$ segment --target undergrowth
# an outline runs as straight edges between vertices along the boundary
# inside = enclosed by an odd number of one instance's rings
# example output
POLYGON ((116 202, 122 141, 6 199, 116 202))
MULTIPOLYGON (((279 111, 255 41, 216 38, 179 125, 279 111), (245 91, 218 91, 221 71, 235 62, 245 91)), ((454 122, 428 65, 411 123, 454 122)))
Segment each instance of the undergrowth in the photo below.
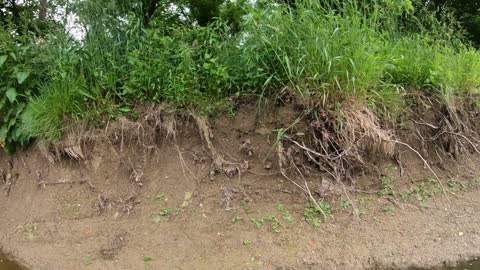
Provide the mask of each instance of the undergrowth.
POLYGON ((396 119, 409 105, 412 91, 420 91, 425 94, 436 96, 449 108, 462 107, 462 97, 478 97, 480 78, 480 53, 464 41, 461 35, 456 33, 448 18, 434 16, 426 10, 415 10, 410 0, 384 1, 321 1, 306 0, 298 1, 295 8, 267 1, 245 6, 245 15, 238 32, 232 32, 229 24, 220 20, 202 26, 179 23, 173 24, 156 17, 147 27, 132 13, 127 18, 111 16, 99 3, 85 7, 84 12, 96 15, 82 17, 89 26, 83 40, 74 40, 67 34, 53 30, 40 41, 33 38, 19 42, 12 39, 8 28, 0 29, 0 113, 0 144, 12 153, 15 145, 24 144, 28 138, 38 138, 50 141, 58 140, 71 123, 83 121, 99 124, 130 110, 144 101, 167 102, 181 108, 190 108, 210 114, 229 108, 228 97, 249 95, 282 99, 293 94, 305 107, 327 106, 327 103, 355 100, 367 105, 381 117, 396 119))

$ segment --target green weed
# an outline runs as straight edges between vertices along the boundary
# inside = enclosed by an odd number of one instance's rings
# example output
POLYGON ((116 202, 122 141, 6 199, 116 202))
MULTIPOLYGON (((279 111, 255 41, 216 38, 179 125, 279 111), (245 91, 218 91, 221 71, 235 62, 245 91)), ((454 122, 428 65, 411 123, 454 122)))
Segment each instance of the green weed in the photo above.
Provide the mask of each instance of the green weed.
POLYGON ((353 204, 352 201, 342 201, 341 203, 341 207, 344 209, 349 209, 347 208, 352 207, 353 204))
MULTIPOLYGON (((136 12, 126 14, 121 20, 111 14, 122 14, 121 5, 109 5, 109 1, 87 1, 77 10, 86 26, 84 39, 77 41, 56 26, 42 37, 42 42, 28 35, 13 37, 10 23, 0 30, 0 147, 12 153, 17 145, 26 145, 31 137, 55 142, 73 125, 79 122, 100 126, 122 114, 131 114, 131 108, 141 102, 167 102, 180 109, 189 108, 208 114, 233 110, 229 98, 233 96, 257 96, 260 104, 266 97, 280 100, 289 95, 295 95, 300 104, 311 104, 357 100, 359 104, 366 104, 381 117, 394 119, 415 102, 411 102, 413 91, 435 96, 445 107, 458 108, 468 97, 477 100, 480 82, 480 53, 465 42, 448 19, 427 10, 414 10, 410 1, 343 1, 325 1, 304 0, 297 1, 295 9, 263 1, 244 3, 247 16, 236 22, 237 34, 232 34, 231 23, 218 19, 205 26, 194 25, 189 22, 159 15, 148 28, 136 12)), ((391 195, 392 190, 386 187, 383 195, 391 195)), ((279 129, 276 135, 281 136, 286 129, 279 129)))
POLYGON ((292 216, 291 215, 290 211, 287 210, 283 204, 279 204, 278 203, 277 208, 282 214, 282 219, 290 223, 294 222, 294 220, 292 216))
POLYGON ((251 218, 251 220, 255 225, 257 228, 261 228, 265 223, 269 223, 271 224, 271 228, 276 234, 281 233, 281 229, 282 227, 276 215, 274 214, 270 214, 272 215, 263 216, 259 218, 251 218))
POLYGON ((312 224, 314 227, 318 227, 321 223, 321 219, 323 218, 323 214, 324 212, 327 216, 331 214, 331 205, 324 201, 325 200, 321 200, 317 202, 318 206, 314 204, 314 203, 310 201, 304 209, 304 217, 307 222, 312 224), (322 209, 318 209, 319 206, 322 209))
POLYGON ((143 262, 147 262, 145 263, 153 261, 153 258, 149 257, 150 256, 146 256, 143 258, 143 262))
POLYGON ((382 196, 395 196, 395 188, 393 184, 393 177, 390 177, 386 176, 381 178, 381 182, 382 188, 379 192, 379 195, 382 196))
POLYGON ((150 216, 153 222, 157 224, 158 223, 163 219, 170 220, 172 213, 175 209, 175 211, 179 211, 178 209, 164 208, 163 208, 157 213, 153 214, 150 216))

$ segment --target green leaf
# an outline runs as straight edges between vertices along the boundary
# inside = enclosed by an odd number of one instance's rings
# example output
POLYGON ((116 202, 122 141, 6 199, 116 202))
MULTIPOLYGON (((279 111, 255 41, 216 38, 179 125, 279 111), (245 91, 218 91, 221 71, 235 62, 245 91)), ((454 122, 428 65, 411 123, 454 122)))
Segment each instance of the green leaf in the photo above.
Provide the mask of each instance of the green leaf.
POLYGON ((0 141, 4 141, 6 139, 8 132, 7 126, 5 125, 1 127, 0 128, 0 141))
POLYGON ((151 262, 153 259, 150 257, 147 256, 143 258, 143 261, 146 262, 151 262))
POLYGON ((7 58, 7 55, 1 55, 0 58, 0 67, 3 65, 7 58))
POLYGON ((92 100, 96 100, 96 98, 92 95, 89 93, 83 90, 79 89, 78 92, 85 97, 86 97, 92 100))
POLYGON ((21 71, 16 73, 16 77, 19 84, 22 84, 27 78, 30 74, 30 72, 28 71, 21 71))
POLYGON ((131 112, 131 109, 127 107, 120 107, 119 109, 118 107, 118 111, 125 113, 131 112))
POLYGON ((9 99, 11 103, 15 102, 16 100, 17 94, 18 96, 16 89, 12 87, 8 88, 8 89, 6 93, 7 98, 9 99))

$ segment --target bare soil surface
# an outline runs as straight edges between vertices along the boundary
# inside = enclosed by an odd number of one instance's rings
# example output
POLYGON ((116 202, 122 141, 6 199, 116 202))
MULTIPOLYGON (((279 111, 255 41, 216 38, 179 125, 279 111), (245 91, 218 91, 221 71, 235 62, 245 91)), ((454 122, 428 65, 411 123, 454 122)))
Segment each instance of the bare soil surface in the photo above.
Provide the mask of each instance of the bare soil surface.
MULTIPOLYGON (((308 178, 313 195, 323 197, 331 212, 326 220, 314 215, 303 192, 279 174, 272 146, 275 138, 271 131, 281 124, 276 119, 257 123, 245 112, 234 119, 227 118, 214 123, 214 144, 226 159, 248 165, 246 170, 231 177, 212 173, 209 152, 196 131, 178 134, 176 142, 162 141, 151 147, 137 144, 133 139, 125 143, 99 142, 90 147, 84 158, 79 160, 64 157, 52 162, 40 151, 34 149, 18 153, 12 157, 0 156, 0 172, 3 176, 3 189, 0 197, 0 248, 31 270, 122 269, 395 269, 426 268, 447 265, 480 257, 480 190, 478 186, 478 157, 455 163, 440 172, 447 196, 443 195, 438 182, 432 181, 419 158, 405 150, 402 170, 391 160, 378 159, 378 174, 357 176, 355 187, 334 185, 322 176, 308 178)), ((288 119, 287 115, 277 112, 278 119, 288 119)))

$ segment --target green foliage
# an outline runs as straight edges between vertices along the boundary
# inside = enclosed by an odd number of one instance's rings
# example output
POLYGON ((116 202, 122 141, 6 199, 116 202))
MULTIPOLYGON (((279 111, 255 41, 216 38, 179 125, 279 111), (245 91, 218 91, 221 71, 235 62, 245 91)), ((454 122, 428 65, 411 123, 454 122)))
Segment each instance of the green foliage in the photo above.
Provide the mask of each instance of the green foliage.
POLYGON ((129 98, 133 96, 146 100, 163 101, 169 101, 181 107, 196 105, 210 97, 219 98, 227 97, 231 82, 229 73, 221 58, 221 54, 226 50, 228 45, 223 40, 227 38, 225 31, 220 24, 215 24, 209 27, 189 30, 181 28, 177 29, 168 36, 163 35, 162 31, 155 29, 146 30, 139 47, 130 51, 128 57, 128 66, 131 71, 130 78, 122 94, 129 98))
POLYGON ((327 202, 322 199, 316 203, 311 200, 310 199, 307 205, 304 209, 304 214, 305 220, 309 223, 310 223, 315 227, 319 227, 321 223, 322 217, 325 218, 331 214, 331 205, 327 202))
MULTIPOLYGON (((73 122, 84 121, 99 125, 140 102, 169 102, 181 108, 193 108, 209 113, 228 108, 228 97, 245 95, 266 96, 282 98, 286 94, 295 94, 301 102, 308 105, 326 101, 342 102, 354 99, 361 103, 366 103, 382 117, 396 119, 412 102, 406 99, 413 88, 438 97, 451 109, 462 106, 464 98, 478 97, 480 78, 480 53, 465 43, 452 14, 446 9, 441 12, 429 10, 429 6, 408 0, 320 1, 308 0, 286 1, 257 1, 253 4, 248 1, 175 1, 165 0, 99 1, 87 0, 74 3, 69 9, 78 17, 77 26, 83 29, 84 34, 79 41, 57 26, 66 22, 45 21, 52 26, 41 36, 19 31, 19 24, 6 20, 0 32, 0 140, 6 151, 13 152, 15 145, 27 144, 29 136, 54 142, 73 122)), ((52 6, 62 6, 62 1, 52 1, 52 6)), ((29 13, 35 18, 38 12, 29 13)))
POLYGON ((67 116, 71 116, 77 110, 81 95, 82 90, 77 88, 77 82, 73 82, 66 79, 63 81, 55 82, 46 86, 41 88, 41 95, 37 97, 33 97, 28 104, 22 116, 22 133, 32 137, 37 137, 51 142, 60 139, 62 132, 66 127, 65 122, 67 116))
POLYGON ((0 148, 4 148, 6 152, 10 154, 14 152, 17 145, 24 145, 28 142, 28 138, 22 133, 19 127, 19 120, 26 106, 28 98, 32 95, 32 89, 33 83, 31 79, 31 70, 28 62, 31 56, 31 47, 27 46, 17 46, 13 37, 5 30, 0 29, 0 148))
POLYGON ((282 227, 276 215, 274 214, 270 214, 272 215, 264 216, 263 216, 259 218, 251 218, 250 220, 255 224, 256 228, 260 229, 265 223, 270 223, 272 231, 278 234, 281 233, 281 229, 282 227))
POLYGON ((480 0, 434 0, 426 2, 432 9, 436 9, 436 13, 440 13, 447 9, 451 9, 454 13, 457 19, 462 23, 462 27, 466 29, 469 37, 477 46, 480 45, 480 0))

